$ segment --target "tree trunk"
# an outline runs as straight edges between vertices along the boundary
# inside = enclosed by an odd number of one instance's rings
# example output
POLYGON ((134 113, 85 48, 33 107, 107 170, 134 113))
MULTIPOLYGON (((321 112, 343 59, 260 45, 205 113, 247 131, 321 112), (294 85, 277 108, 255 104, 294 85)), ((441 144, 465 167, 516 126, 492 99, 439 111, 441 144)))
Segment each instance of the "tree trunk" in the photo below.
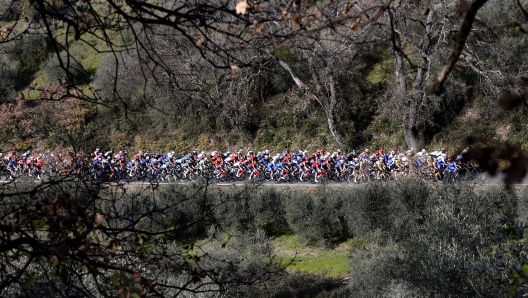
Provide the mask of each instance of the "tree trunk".
POLYGON ((345 141, 343 135, 340 130, 335 114, 335 108, 337 105, 337 100, 335 88, 332 75, 328 75, 330 82, 330 96, 325 97, 321 91, 323 87, 319 80, 311 64, 310 68, 315 86, 315 92, 308 87, 294 72, 285 61, 279 60, 279 64, 288 71, 290 75, 298 87, 311 94, 314 98, 321 106, 325 112, 327 119, 329 129, 338 147, 345 149, 346 147, 345 141))
POLYGON ((407 149, 412 149, 415 153, 418 149, 419 143, 418 132, 415 126, 406 126, 404 123, 404 134, 406 143, 408 147, 407 149))
POLYGON ((394 94, 396 101, 401 103, 403 114, 403 119, 404 135, 406 143, 409 149, 417 150, 419 143, 418 132, 416 126, 416 118, 417 108, 411 96, 409 96, 406 83, 406 73, 399 32, 395 24, 396 21, 393 15, 392 9, 389 9, 389 13, 391 29, 391 40, 393 45, 393 49, 395 72, 395 80, 396 86, 394 94))
POLYGON ((334 137, 336 144, 341 148, 346 148, 346 146, 343 135, 342 134, 338 127, 336 118, 334 113, 330 111, 325 111, 327 116, 328 124, 330 131, 334 137))

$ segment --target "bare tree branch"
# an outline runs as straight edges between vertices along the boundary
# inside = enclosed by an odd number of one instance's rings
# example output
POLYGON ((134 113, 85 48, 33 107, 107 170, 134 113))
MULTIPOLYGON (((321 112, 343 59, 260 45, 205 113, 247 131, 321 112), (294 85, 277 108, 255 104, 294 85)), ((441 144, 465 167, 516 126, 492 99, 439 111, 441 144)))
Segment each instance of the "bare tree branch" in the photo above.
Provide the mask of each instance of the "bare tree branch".
POLYGON ((521 0, 517 0, 518 5, 526 19, 528 22, 528 13, 524 8, 520 1, 521 0))
POLYGON ((440 94, 443 89, 443 85, 447 79, 448 76, 452 70, 461 54, 472 27, 473 22, 478 11, 488 0, 477 0, 472 3, 467 12, 463 23, 461 28, 455 45, 447 63, 444 66, 432 84, 427 87, 428 91, 434 94, 440 94))

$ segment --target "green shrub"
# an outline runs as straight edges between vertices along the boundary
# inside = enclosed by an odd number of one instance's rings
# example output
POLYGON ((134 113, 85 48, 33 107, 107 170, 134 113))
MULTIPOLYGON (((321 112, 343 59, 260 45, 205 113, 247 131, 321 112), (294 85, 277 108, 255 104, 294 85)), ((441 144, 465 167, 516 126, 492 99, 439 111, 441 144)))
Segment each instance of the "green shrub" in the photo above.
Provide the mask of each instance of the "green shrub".
POLYGON ((347 288, 351 296, 356 297, 383 297, 393 285, 391 283, 395 278, 400 270, 398 264, 399 259, 398 254, 398 249, 394 246, 381 246, 377 244, 372 244, 354 252, 351 257, 352 271, 349 276, 347 288))
POLYGON ((520 192, 518 199, 518 204, 517 211, 518 217, 517 217, 520 222, 524 224, 528 224, 528 188, 523 188, 525 189, 520 192))
POLYGON ((519 265, 525 263, 523 249, 514 248, 518 246, 514 240, 523 235, 521 228, 513 230, 511 220, 516 214, 518 198, 514 191, 498 187, 474 190, 470 185, 458 184, 432 189, 422 182, 410 180, 396 183, 388 187, 380 186, 368 186, 359 190, 352 201, 347 203, 349 213, 353 205, 358 209, 355 221, 349 221, 349 225, 356 224, 355 229, 372 238, 371 243, 353 251, 351 258, 353 268, 349 279, 348 292, 355 297, 506 297, 513 272, 523 272, 519 265), (389 209, 371 208, 373 201, 377 207, 382 202, 388 203, 389 209), (384 210, 387 220, 380 221, 380 210, 384 210), (390 202, 386 202, 388 188, 390 188, 390 202), (354 200, 360 200, 355 205, 351 204, 354 200))
POLYGON ((302 241, 309 242, 315 242, 323 240, 323 236, 317 221, 314 199, 306 193, 300 192, 293 192, 287 200, 285 207, 286 211, 286 217, 289 226, 299 237, 302 241))
POLYGON ((293 272, 282 272, 274 276, 271 276, 269 280, 265 280, 256 286, 251 288, 246 294, 246 297, 265 298, 279 298, 283 297, 294 298, 310 298, 323 297, 332 298, 345 297, 344 286, 341 280, 337 280, 293 272))
POLYGON ((170 211, 166 212, 165 219, 168 226, 175 230, 175 237, 182 238, 188 242, 192 242, 203 239, 207 236, 207 231, 210 226, 214 225, 213 201, 212 194, 204 184, 198 183, 194 185, 186 187, 179 187, 172 185, 165 188, 156 195, 155 200, 158 202, 171 202, 176 204, 170 211))
POLYGON ((80 62, 76 58, 65 52, 60 53, 60 62, 59 60, 59 56, 55 55, 52 55, 44 67, 44 71, 50 82, 55 83, 60 83, 64 80, 71 84, 82 84, 87 82, 90 78, 86 78, 86 72, 84 68, 80 62))
POLYGON ((467 296, 490 297, 505 296, 507 283, 507 273, 498 266, 496 262, 503 262, 508 259, 496 253, 499 236, 503 230, 503 220, 511 210, 508 206, 512 206, 516 198, 507 191, 491 190, 479 195, 470 186, 456 185, 449 187, 443 188, 431 193, 426 203, 425 218, 424 224, 400 244, 407 257, 402 262, 401 271, 407 280, 429 295, 452 296, 467 296), (499 202, 505 200, 504 204, 499 202))
POLYGON ((344 217, 341 212, 343 204, 343 198, 336 190, 322 186, 314 192, 302 191, 294 191, 287 200, 285 205, 286 213, 286 218, 289 226, 299 237, 304 242, 324 245, 329 242, 337 241, 347 237, 348 233, 344 217))
POLYGON ((230 188, 214 195, 215 199, 215 218, 217 223, 225 230, 234 230, 243 232, 250 231, 255 231, 259 229, 265 230, 269 235, 273 235, 279 229, 286 227, 286 222, 284 218, 283 194, 271 188, 263 188, 253 184, 247 184, 242 188, 230 188))
POLYGON ((390 234, 395 240, 402 239, 407 239, 413 233, 415 233, 420 224, 422 224, 424 220, 424 210, 426 206, 426 202, 431 190, 429 186, 425 181, 417 179, 404 179, 398 181, 389 187, 392 194, 389 207, 390 213, 388 216, 390 219, 390 234))
POLYGON ((355 236, 365 236, 370 231, 378 229, 387 232, 391 230, 390 207, 393 196, 388 186, 377 184, 370 184, 365 186, 358 188, 351 192, 349 198, 345 201, 344 208, 345 216, 350 233, 355 236))
POLYGON ((52 51, 51 44, 45 35, 37 34, 31 34, 27 35, 22 35, 13 42, 7 43, 5 47, 0 48, 0 53, 7 58, 7 61, 14 62, 16 66, 15 89, 20 90, 26 87, 33 79, 36 72, 39 71, 42 65, 48 58, 50 52, 52 51))
POLYGON ((7 64, 0 60, 0 104, 14 101, 16 95, 15 84, 16 75, 14 70, 10 68, 7 64))

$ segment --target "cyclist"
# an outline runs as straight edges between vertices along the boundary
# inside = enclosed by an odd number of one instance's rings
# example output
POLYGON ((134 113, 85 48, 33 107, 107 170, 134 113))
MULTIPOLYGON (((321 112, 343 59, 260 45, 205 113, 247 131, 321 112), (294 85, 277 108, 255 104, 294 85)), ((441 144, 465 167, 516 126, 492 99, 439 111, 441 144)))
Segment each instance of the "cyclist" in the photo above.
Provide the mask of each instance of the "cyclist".
POLYGON ((257 158, 252 150, 247 153, 247 161, 246 166, 250 174, 249 177, 250 181, 254 176, 258 176, 259 174, 257 168, 257 158))
POLYGON ((416 162, 414 166, 417 167, 421 167, 423 164, 425 160, 426 152, 424 148, 421 152, 419 152, 416 154, 417 158, 416 162))
POLYGON ((9 180, 14 180, 16 168, 17 164, 16 153, 10 153, 8 159, 8 165, 7 169, 8 169, 10 173, 9 180))
POLYGON ((443 172, 446 165, 446 155, 445 153, 441 153, 437 158, 435 163, 437 170, 441 173, 443 172))
POLYGON ((123 151, 119 151, 118 154, 115 155, 114 158, 116 161, 120 161, 123 157, 123 151))
POLYGON ((103 154, 106 159, 110 158, 113 153, 113 149, 110 149, 110 150, 106 152, 103 154))
POLYGON ((41 175, 42 169, 41 171, 42 165, 42 158, 40 154, 36 159, 36 161, 35 166, 37 175, 37 179, 41 179, 41 175))
POLYGON ((323 172, 322 163, 322 159, 320 158, 315 158, 313 161, 312 166, 312 170, 314 173, 314 178, 315 182, 318 182, 317 178, 320 177, 322 177, 323 172))
POLYGON ((275 173, 277 177, 277 179, 281 179, 283 176, 284 165, 281 158, 280 159, 280 155, 275 164, 275 173))
POLYGON ((202 175, 205 169, 207 165, 208 159, 206 157, 202 157, 204 158, 201 158, 197 165, 199 170, 202 175))
POLYGON ((375 165, 377 170, 376 179, 380 179, 380 174, 384 171, 386 170, 386 166, 382 158, 380 158, 374 161, 374 165, 375 165))
POLYGON ((199 162, 206 157, 205 153, 204 151, 200 151, 202 152, 197 156, 196 161, 199 162))
POLYGON ((468 149, 469 151, 469 148, 465 148, 456 158, 455 160, 458 161, 462 160, 464 154, 467 153, 468 149))
POLYGON ((390 151, 390 152, 387 156, 387 158, 386 165, 389 170, 396 170, 397 168, 396 160, 399 158, 397 154, 395 154, 395 151, 390 151))
POLYGON ((94 152, 91 153, 91 156, 94 158, 99 155, 100 151, 99 147, 98 149, 97 147, 94 152))
POLYGON ((340 178, 342 175, 346 170, 346 165, 345 160, 344 158, 340 158, 335 165, 336 177, 340 178))
POLYGON ((301 183, 303 181, 303 177, 310 174, 311 172, 310 167, 308 164, 308 157, 303 154, 303 156, 299 156, 297 162, 299 168, 300 174, 301 172, 300 178, 301 183))
POLYGON ((451 173, 457 173, 458 171, 457 161, 453 161, 449 159, 447 161, 447 165, 446 170, 451 173))
POLYGON ((270 172, 270 176, 271 180, 273 180, 275 169, 275 163, 274 165, 273 160, 269 160, 271 161, 267 162, 266 166, 268 171, 270 172))

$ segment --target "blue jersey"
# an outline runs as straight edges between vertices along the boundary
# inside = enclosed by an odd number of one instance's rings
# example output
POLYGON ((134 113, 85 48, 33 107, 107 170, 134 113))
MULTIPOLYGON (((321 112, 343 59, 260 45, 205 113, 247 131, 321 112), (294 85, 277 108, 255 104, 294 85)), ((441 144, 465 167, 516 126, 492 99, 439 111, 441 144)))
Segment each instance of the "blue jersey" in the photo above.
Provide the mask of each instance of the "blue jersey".
POLYGON ((340 160, 336 163, 335 167, 336 169, 340 169, 344 166, 344 162, 340 160))
POLYGON ((444 169, 445 164, 444 160, 441 158, 440 157, 437 161, 437 164, 438 168, 442 169, 443 167, 444 169))
POLYGON ((456 162, 452 162, 448 164, 447 169, 449 172, 454 173, 456 170, 456 162))
POLYGON ((387 161, 387 165, 390 169, 394 164, 394 160, 395 159, 391 158, 387 161))

